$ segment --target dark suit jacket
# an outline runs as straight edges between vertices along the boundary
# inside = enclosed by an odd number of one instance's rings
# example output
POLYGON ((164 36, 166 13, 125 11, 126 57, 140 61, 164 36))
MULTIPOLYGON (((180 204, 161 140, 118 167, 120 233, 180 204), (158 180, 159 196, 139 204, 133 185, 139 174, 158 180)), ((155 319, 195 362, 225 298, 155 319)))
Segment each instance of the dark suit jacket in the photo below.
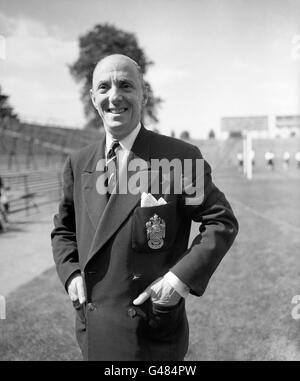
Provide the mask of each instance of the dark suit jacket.
MULTIPOLYGON (((55 227, 51 234, 54 258, 60 279, 65 286, 72 275, 80 271, 85 281, 87 303, 76 312, 76 326, 77 338, 85 359, 92 360, 179 360, 183 359, 188 347, 188 326, 183 298, 176 307, 170 308, 154 306, 149 300, 139 307, 133 307, 132 302, 150 283, 170 270, 189 286, 192 294, 199 296, 203 294, 210 278, 219 263, 232 244, 238 230, 238 223, 223 193, 213 184, 209 165, 205 161, 204 186, 204 196, 200 205, 186 205, 184 194, 162 194, 158 192, 155 197, 163 196, 167 200, 167 205, 144 208, 140 207, 140 194, 112 194, 107 204, 107 197, 98 193, 95 185, 101 173, 96 168, 98 160, 104 158, 104 139, 75 153, 67 160, 64 170, 64 190, 58 213, 54 218, 55 227), (155 213, 164 220, 166 228, 163 246, 159 249, 151 249, 148 244, 145 225, 155 213), (188 249, 188 242, 192 220, 201 222, 199 234, 188 249)), ((142 127, 132 147, 132 157, 141 158, 148 162, 152 159, 190 159, 194 161, 202 157, 198 148, 182 141, 154 133, 142 127)))

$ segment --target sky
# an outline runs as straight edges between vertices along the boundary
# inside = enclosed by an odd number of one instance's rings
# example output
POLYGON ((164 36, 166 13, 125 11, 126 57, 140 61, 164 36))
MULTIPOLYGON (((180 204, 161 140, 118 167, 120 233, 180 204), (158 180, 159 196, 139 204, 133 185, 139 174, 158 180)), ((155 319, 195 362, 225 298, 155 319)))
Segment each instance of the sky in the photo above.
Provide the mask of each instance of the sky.
POLYGON ((170 134, 173 129, 177 137, 183 130, 188 130, 193 138, 205 138, 211 128, 219 134, 220 119, 225 116, 245 116, 299 114, 300 76, 300 0, 109 0, 92 0, 86 1, 72 0, 0 0, 0 76, 0 84, 4 93, 10 95, 10 102, 22 119, 60 124, 81 128, 85 121, 80 95, 80 85, 71 77, 68 66, 76 60, 79 54, 78 39, 97 24, 109 23, 128 32, 134 33, 149 59, 154 62, 146 74, 155 94, 164 100, 158 112, 159 123, 156 127, 164 134, 170 134), (5 40, 5 57, 2 53, 5 40))

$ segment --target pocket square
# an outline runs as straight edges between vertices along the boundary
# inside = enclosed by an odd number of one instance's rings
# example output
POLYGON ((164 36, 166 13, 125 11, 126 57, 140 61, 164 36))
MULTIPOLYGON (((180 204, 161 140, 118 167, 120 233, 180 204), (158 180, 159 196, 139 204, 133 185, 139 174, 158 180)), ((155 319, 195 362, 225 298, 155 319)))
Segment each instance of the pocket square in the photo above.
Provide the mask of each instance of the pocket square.
POLYGON ((158 206, 163 205, 167 203, 161 196, 159 200, 156 200, 154 196, 150 193, 147 193, 143 192, 141 196, 141 207, 147 207, 158 206))

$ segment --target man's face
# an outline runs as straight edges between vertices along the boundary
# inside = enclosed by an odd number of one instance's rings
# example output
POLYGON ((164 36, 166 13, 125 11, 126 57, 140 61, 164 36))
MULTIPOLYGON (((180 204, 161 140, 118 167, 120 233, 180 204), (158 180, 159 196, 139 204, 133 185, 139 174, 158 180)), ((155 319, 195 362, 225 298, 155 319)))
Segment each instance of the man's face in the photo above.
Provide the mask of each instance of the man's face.
POLYGON ((94 72, 93 81, 93 87, 91 91, 91 95, 93 103, 103 121, 105 130, 111 134, 115 138, 119 140, 128 135, 137 125, 140 121, 141 117, 141 112, 144 98, 141 80, 138 70, 134 63, 126 57, 122 56, 111 56, 106 58, 98 64, 94 72))

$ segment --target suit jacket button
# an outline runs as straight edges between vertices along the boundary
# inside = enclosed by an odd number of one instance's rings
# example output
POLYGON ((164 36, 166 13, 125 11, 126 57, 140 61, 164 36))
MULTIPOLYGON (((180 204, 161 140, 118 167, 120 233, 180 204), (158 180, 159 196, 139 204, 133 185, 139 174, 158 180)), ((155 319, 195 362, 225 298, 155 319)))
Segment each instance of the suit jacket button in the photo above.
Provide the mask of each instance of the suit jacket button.
POLYGON ((129 308, 127 312, 128 312, 128 315, 132 318, 134 318, 135 317, 137 313, 135 309, 136 308, 131 307, 133 308, 129 308))
POLYGON ((96 308, 95 304, 93 303, 88 303, 87 306, 88 311, 90 311, 90 312, 95 310, 96 308))

